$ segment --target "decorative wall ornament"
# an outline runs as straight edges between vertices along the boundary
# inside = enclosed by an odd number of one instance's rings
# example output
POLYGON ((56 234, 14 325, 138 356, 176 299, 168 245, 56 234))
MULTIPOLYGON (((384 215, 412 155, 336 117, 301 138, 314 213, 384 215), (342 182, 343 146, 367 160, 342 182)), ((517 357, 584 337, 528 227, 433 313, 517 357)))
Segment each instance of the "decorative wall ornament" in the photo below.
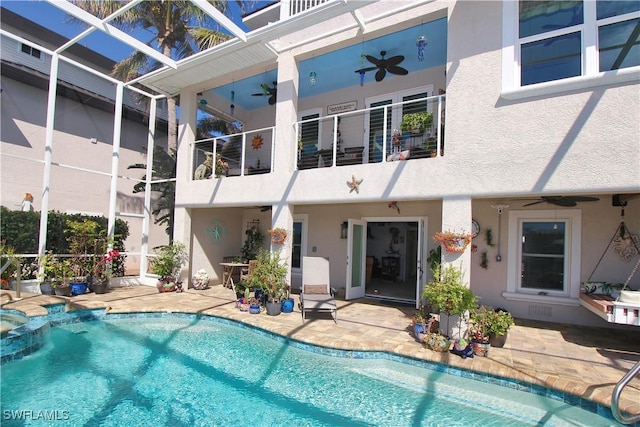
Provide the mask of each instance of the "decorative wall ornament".
POLYGON ((640 238, 638 235, 627 232, 622 236, 619 235, 613 238, 613 250, 620 258, 626 262, 629 262, 633 258, 639 254, 638 249, 640 246, 640 238))
POLYGON ((262 134, 257 134, 253 137, 252 142, 252 146, 254 150, 260 149, 262 147, 263 143, 263 137, 260 135, 262 134))
POLYGON ((399 215, 400 213, 400 208, 398 206, 397 201, 394 201, 390 203, 389 202, 388 207, 396 210, 399 215))
POLYGON ((226 238, 227 230, 226 224, 222 221, 217 219, 213 219, 208 225, 205 233, 210 243, 213 245, 219 244, 221 242, 226 238))
POLYGON ((347 181, 347 184, 350 189, 349 193, 353 192, 354 191, 359 194, 359 185, 363 182, 363 178, 358 180, 355 176, 356 175, 352 175, 352 179, 351 181, 347 181))

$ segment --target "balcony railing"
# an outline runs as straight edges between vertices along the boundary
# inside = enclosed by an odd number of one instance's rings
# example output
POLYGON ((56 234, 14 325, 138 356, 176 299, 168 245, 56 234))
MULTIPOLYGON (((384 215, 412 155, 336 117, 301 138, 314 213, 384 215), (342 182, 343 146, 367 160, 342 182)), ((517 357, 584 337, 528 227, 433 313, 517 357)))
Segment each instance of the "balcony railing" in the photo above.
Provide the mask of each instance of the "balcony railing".
POLYGON ((292 0, 289 4, 289 16, 293 16, 304 11, 329 1, 330 0, 292 0))
POLYGON ((229 176, 241 176, 268 173, 273 170, 273 162, 274 126, 240 133, 211 138, 195 141, 193 148, 193 178, 197 180, 213 178, 220 175, 229 176), (221 165, 216 169, 215 164, 221 165))
POLYGON ((445 94, 378 106, 329 116, 308 118, 296 123, 298 138, 298 169, 308 169, 359 164, 381 163, 438 157, 444 154, 444 126, 445 94), (432 125, 425 129, 402 129, 400 123, 404 114, 427 112, 432 114, 432 125))
MULTIPOLYGON (((445 94, 389 104, 327 116, 319 117, 319 113, 294 124, 298 137, 298 169, 313 169, 325 167, 337 167, 361 164, 374 164, 432 158, 444 155, 444 136, 445 94), (432 117, 431 126, 425 129, 401 129, 400 122, 404 115, 417 112, 429 112, 432 117)), ((199 140, 194 143, 193 154, 193 179, 212 179, 215 175, 242 176, 273 172, 273 151, 275 126, 235 134, 199 140), (216 172, 214 159, 224 164, 224 169, 216 172)))

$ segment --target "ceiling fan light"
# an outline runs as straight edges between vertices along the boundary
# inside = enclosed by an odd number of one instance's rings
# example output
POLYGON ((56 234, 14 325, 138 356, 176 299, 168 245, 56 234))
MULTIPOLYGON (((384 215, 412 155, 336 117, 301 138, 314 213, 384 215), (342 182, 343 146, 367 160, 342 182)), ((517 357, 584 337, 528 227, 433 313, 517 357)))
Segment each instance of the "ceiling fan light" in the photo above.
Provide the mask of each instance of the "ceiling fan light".
POLYGON ((427 38, 423 35, 421 35, 416 41, 416 45, 418 48, 418 60, 423 62, 424 58, 424 54, 425 48, 427 44, 427 38))

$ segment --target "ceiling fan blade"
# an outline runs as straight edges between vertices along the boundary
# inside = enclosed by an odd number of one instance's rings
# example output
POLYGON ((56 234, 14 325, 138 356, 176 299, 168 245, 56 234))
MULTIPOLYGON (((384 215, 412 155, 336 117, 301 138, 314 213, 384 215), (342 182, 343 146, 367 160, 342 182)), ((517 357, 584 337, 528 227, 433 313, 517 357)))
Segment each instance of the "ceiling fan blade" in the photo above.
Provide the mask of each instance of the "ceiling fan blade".
POLYGON ((600 199, 596 197, 584 196, 567 196, 562 199, 569 200, 576 202, 584 202, 597 201, 600 199))
POLYGON ((251 94, 251 96, 266 96, 266 94, 262 93, 253 93, 255 94, 251 94))
POLYGON ((269 98, 268 103, 270 105, 274 105, 276 102, 276 98, 275 94, 273 95, 269 98))
POLYGON ((379 59, 373 56, 369 55, 365 55, 365 58, 370 62, 374 64, 379 67, 382 66, 385 60, 383 59, 379 59))
POLYGON ((523 205, 523 207, 525 207, 535 205, 541 203, 543 203, 547 200, 538 200, 538 201, 530 203, 523 205))
POLYGON ((383 68, 382 68, 378 70, 375 75, 375 80, 378 82, 382 81, 384 78, 386 74, 386 70, 383 68))
POLYGON ((405 57, 401 55, 397 55, 390 58, 386 59, 387 63, 387 67, 392 66, 398 65, 400 63, 405 59, 405 57))
POLYGON ((574 207, 578 204, 574 201, 569 199, 564 198, 560 198, 560 199, 549 201, 549 203, 559 206, 566 207, 574 207))
POLYGON ((359 73, 358 74, 362 72, 366 72, 376 70, 379 68, 377 67, 366 67, 368 68, 363 68, 356 70, 355 69, 355 73, 359 73))
POLYGON ((406 75, 408 74, 408 70, 398 66, 393 65, 387 67, 387 71, 388 71, 393 74, 400 75, 406 75))

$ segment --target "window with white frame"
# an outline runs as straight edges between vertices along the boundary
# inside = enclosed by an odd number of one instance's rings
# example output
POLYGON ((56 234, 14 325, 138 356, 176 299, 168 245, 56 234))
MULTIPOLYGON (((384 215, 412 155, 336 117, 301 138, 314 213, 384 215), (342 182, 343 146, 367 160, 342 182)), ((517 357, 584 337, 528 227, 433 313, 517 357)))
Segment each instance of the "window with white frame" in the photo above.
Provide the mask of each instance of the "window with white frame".
POLYGON ((294 215, 293 220, 292 250, 291 255, 291 265, 292 273, 297 274, 301 273, 301 266, 302 259, 306 254, 307 227, 308 221, 308 214, 300 214, 298 215, 294 215))
POLYGON ((511 293, 526 296, 568 298, 575 298, 579 297, 580 276, 581 211, 576 209, 565 209, 561 210, 545 210, 513 211, 509 212, 508 274, 507 299, 511 293))
POLYGON ((505 18, 504 61, 505 90, 522 88, 547 82, 560 82, 573 78, 606 77, 624 80, 635 78, 628 73, 640 66, 640 0, 552 1, 521 1, 504 3, 505 18))

